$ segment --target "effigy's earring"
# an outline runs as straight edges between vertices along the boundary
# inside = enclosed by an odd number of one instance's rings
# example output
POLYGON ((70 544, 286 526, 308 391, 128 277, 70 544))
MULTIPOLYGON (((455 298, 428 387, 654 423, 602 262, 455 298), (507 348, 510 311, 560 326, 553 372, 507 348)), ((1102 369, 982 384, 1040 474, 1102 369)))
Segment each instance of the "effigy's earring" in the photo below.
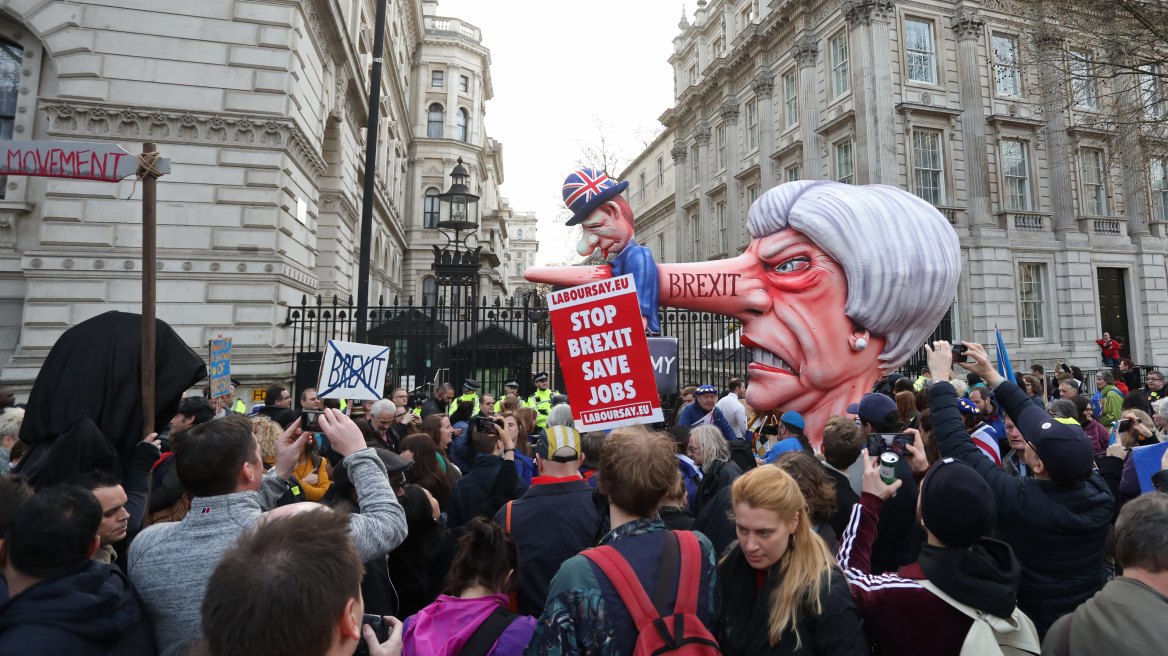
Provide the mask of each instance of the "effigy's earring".
POLYGON ((857 351, 862 351, 866 349, 867 345, 867 341, 862 338, 858 338, 855 342, 853 349, 857 351))

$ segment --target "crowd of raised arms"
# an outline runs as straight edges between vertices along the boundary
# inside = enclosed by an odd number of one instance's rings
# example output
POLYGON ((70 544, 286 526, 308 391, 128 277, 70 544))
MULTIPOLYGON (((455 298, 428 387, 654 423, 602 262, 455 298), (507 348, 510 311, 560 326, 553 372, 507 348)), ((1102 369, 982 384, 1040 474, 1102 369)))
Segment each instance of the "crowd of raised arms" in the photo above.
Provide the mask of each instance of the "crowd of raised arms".
MULTIPOLYGON (((167 430, 136 443, 118 468, 79 472, 51 485, 9 470, 26 456, 19 438, 25 415, 8 388, 0 388, 0 655, 123 655, 304 656, 360 654, 422 656, 619 656, 673 654, 881 656, 1017 654, 1126 655, 1165 654, 1168 638, 1168 452, 1157 446, 1168 430, 1168 397, 1159 371, 1140 376, 1127 359, 1085 381, 1077 368, 1061 366, 1052 377, 1039 366, 1014 383, 999 374, 980 344, 936 342, 918 379, 889 375, 815 435, 797 411, 754 412, 745 404, 745 380, 684 388, 667 425, 578 433, 568 399, 551 388, 547 373, 531 377, 536 393, 520 398, 518 381, 509 380, 492 396, 477 381, 440 385, 424 400, 397 388, 378 401, 340 402, 304 389, 297 400, 279 384, 249 413, 242 401, 184 397, 167 430)), ((36 457, 85 460, 87 454, 57 450, 36 457)))

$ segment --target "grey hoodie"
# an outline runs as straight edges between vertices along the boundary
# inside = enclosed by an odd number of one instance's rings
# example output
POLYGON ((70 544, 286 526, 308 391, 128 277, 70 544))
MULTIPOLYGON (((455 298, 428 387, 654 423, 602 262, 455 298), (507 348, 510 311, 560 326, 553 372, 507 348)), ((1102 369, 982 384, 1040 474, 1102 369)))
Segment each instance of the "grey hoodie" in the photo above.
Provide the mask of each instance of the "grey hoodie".
POLYGON ((1168 643, 1168 598, 1146 585, 1131 578, 1119 577, 1107 583, 1102 590, 1071 613, 1060 618, 1050 627, 1042 646, 1042 656, 1095 656, 1103 654, 1122 654, 1126 656, 1159 656, 1165 653, 1168 643))

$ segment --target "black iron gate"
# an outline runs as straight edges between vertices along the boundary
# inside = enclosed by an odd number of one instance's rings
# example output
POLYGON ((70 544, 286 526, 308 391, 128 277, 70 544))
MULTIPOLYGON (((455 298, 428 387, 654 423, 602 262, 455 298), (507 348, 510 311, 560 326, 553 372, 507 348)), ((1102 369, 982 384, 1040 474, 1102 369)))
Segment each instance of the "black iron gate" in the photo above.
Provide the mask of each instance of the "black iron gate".
MULTIPOLYGON (((534 373, 547 372, 552 376, 552 388, 564 391, 545 300, 533 293, 505 302, 445 304, 441 296, 436 304, 382 303, 369 309, 368 343, 391 348, 385 384, 386 391, 403 386, 413 395, 429 395, 440 382, 451 382, 458 388, 463 380, 470 377, 482 383, 484 393, 500 394, 505 381, 514 377, 520 384, 520 394, 525 397, 536 391, 531 379, 534 373)), ((745 378, 751 359, 749 350, 739 345, 740 323, 722 315, 661 307, 659 317, 663 335, 678 338, 679 389, 692 385, 710 384, 724 390, 732 378, 745 378)), ((318 295, 311 304, 306 296, 299 307, 290 307, 285 325, 291 329, 296 399, 302 389, 315 386, 324 349, 328 340, 353 341, 356 332, 355 309, 351 299, 342 303, 336 296, 326 302, 318 295)), ((923 348, 900 368, 907 375, 917 373, 925 360, 923 348)), ((952 338, 952 318, 948 313, 930 340, 952 338)), ((675 394, 661 397, 667 416, 675 403, 675 394)))

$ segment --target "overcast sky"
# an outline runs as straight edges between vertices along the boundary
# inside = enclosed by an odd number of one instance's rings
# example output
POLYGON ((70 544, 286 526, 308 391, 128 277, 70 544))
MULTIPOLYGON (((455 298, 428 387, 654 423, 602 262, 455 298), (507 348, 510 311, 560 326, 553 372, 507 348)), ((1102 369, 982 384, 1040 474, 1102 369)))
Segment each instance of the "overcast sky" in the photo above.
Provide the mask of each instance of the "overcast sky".
MULTIPOLYGON (((597 0, 584 4, 527 0, 440 0, 438 15, 461 18, 482 29, 484 45, 491 50, 494 96, 487 106, 486 128, 489 136, 503 143, 505 180, 501 190, 515 211, 536 211, 539 218, 540 249, 537 263, 546 264, 574 257, 573 245, 567 243, 567 230, 553 218, 562 203, 560 192, 564 177, 572 171, 579 152, 578 142, 595 140, 594 116, 601 116, 611 124, 618 140, 632 153, 639 152, 637 133, 660 126, 656 120, 672 103, 672 72, 667 60, 673 49, 682 3, 675 0, 597 0)), ((686 6, 692 20, 694 0, 686 6)), ((607 172, 616 177, 621 171, 607 172)))

